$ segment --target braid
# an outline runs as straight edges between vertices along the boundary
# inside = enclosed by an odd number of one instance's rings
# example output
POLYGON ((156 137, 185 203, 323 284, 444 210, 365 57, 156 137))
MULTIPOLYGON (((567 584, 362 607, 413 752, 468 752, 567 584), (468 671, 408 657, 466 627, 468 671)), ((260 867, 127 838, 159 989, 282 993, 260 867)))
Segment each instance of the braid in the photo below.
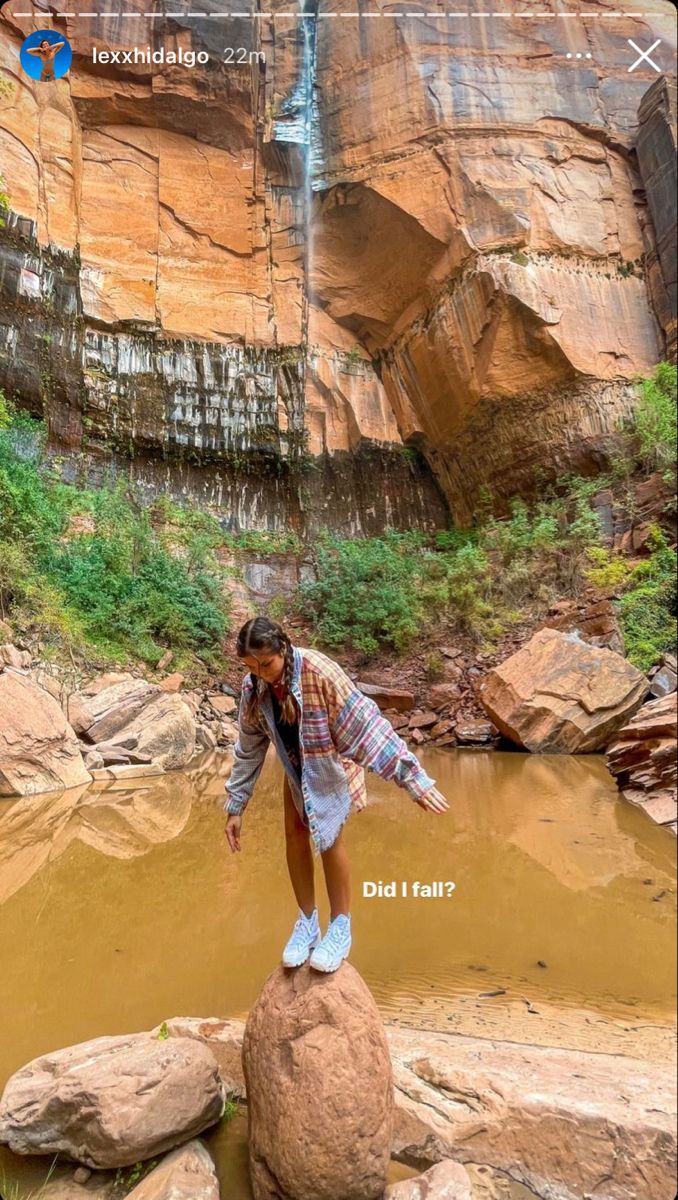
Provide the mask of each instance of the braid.
POLYGON ((286 642, 284 656, 285 663, 283 674, 283 678, 286 694, 282 707, 282 715, 285 722, 291 724, 295 722, 297 715, 294 699, 292 695, 291 689, 294 667, 294 652, 292 644, 288 636, 284 634, 286 642))
POLYGON ((245 713, 247 721, 251 724, 256 725, 258 720, 259 710, 259 681, 254 672, 250 672, 250 679, 252 686, 252 691, 245 713))

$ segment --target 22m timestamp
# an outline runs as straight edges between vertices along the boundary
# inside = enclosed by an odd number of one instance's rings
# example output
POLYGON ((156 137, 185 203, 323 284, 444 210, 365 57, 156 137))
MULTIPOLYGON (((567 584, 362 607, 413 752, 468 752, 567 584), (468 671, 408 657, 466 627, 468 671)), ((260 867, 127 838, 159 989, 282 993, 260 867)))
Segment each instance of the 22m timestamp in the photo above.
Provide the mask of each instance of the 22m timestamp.
POLYGON ((228 47, 223 49, 222 58, 222 62, 229 65, 265 65, 266 61, 266 54, 262 51, 250 50, 244 47, 228 47))

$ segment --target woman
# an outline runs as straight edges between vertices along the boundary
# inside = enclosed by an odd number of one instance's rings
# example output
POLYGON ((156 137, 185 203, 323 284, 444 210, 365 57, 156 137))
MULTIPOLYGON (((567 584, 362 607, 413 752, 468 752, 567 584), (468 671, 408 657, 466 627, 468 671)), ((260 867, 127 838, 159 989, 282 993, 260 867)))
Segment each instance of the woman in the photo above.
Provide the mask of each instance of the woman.
POLYGON ((311 954, 310 965, 321 972, 334 972, 350 951, 350 868, 341 830, 353 806, 359 810, 367 804, 363 766, 406 789, 414 801, 429 812, 443 813, 449 805, 373 701, 364 696, 336 663, 318 651, 294 647, 287 633, 276 623, 261 615, 244 624, 237 638, 237 654, 251 672, 243 681, 239 715, 239 735, 232 772, 225 787, 228 792, 226 834, 232 852, 240 851, 242 816, 262 767, 269 743, 273 743, 285 769, 284 806, 287 864, 300 913, 281 959, 286 967, 300 966, 311 954), (314 870, 311 844, 321 856, 331 912, 329 928, 321 940, 314 890, 314 870))
POLYGON ((42 59, 43 64, 41 70, 40 77, 40 81, 52 81, 55 79, 54 68, 54 61, 57 54, 65 45, 64 41, 51 42, 47 39, 43 39, 38 46, 26 49, 26 53, 36 56, 42 59))

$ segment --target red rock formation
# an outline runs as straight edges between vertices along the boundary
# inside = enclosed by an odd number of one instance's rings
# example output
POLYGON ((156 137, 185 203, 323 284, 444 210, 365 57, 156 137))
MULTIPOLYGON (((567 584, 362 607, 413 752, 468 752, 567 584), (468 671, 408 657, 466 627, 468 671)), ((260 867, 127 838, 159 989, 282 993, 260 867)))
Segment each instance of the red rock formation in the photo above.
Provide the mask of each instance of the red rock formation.
POLYGON ((10 0, 0 15, 0 71, 10 90, 0 98, 0 162, 14 213, 3 236, 4 273, 0 307, 0 383, 33 410, 47 409, 54 446, 119 463, 133 456, 130 470, 145 488, 191 492, 248 525, 304 521, 304 507, 350 532, 445 521, 445 509, 429 476, 392 451, 404 441, 422 449, 459 521, 469 521, 481 485, 507 495, 531 484, 534 470, 597 469, 613 445, 617 420, 630 410, 633 377, 651 367, 663 350, 642 273, 644 206, 632 154, 638 105, 655 73, 647 65, 628 75, 627 39, 661 35, 667 52, 675 33, 669 0, 651 0, 652 17, 614 16, 597 0, 587 7, 600 16, 556 20, 552 0, 533 19, 440 20, 441 0, 426 6, 433 16, 323 19, 343 10, 337 0, 326 0, 313 27, 317 44, 314 145, 306 148, 310 42, 280 0, 269 17, 213 20, 179 15, 149 24, 140 0, 125 3, 139 18, 113 19, 110 0, 93 17, 20 18, 18 0, 10 0), (17 65, 20 39, 47 20, 70 38, 75 58, 69 75, 48 87, 30 82, 17 65), (210 53, 208 66, 99 65, 91 53, 132 47, 210 53), (323 480, 305 479, 306 504, 299 504, 299 463, 303 448, 325 455, 323 480), (241 65, 220 62, 226 45, 243 48, 241 65), (309 160, 314 171, 312 212, 304 166, 309 160), (591 61, 565 58, 580 47, 590 48, 591 61), (359 459, 366 447, 377 454, 377 468, 359 459))

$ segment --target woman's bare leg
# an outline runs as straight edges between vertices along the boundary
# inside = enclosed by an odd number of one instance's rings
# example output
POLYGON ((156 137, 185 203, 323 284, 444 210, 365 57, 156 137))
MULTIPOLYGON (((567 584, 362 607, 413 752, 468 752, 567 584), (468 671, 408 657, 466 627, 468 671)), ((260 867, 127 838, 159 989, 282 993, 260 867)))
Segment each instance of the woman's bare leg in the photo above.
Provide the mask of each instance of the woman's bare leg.
POLYGON ((322 862, 330 905, 331 919, 343 914, 348 916, 350 909, 350 862, 341 832, 331 848, 322 853, 322 862))
POLYGON ((294 803, 287 777, 285 777, 284 790, 284 815, 287 865, 295 896, 300 909, 308 918, 312 915, 315 905, 314 868, 309 831, 301 820, 294 803))

